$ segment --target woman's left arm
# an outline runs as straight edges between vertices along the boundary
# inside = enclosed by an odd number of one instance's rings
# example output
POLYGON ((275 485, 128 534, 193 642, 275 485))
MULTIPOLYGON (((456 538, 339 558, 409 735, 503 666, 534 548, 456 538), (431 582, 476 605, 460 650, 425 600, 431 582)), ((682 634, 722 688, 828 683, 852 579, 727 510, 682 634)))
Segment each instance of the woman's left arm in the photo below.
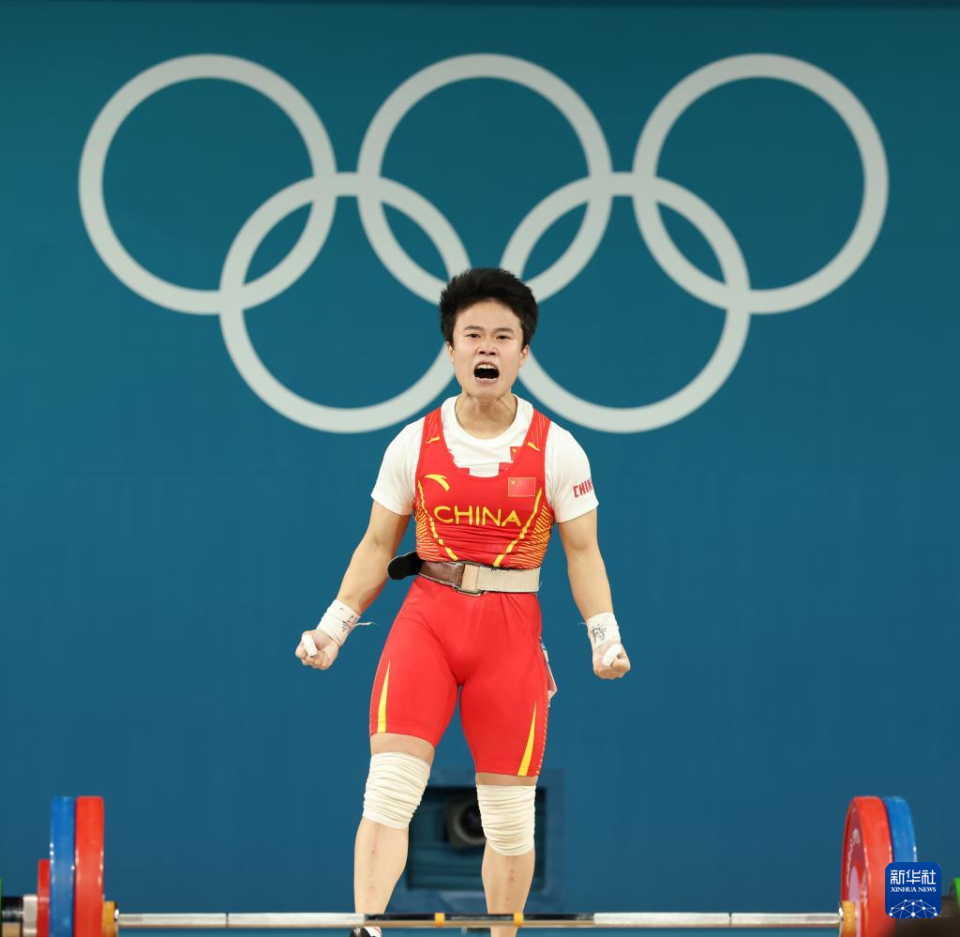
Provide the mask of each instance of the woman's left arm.
POLYGON ((604 679, 615 679, 626 674, 631 666, 621 641, 619 629, 614 616, 611 589, 597 539, 597 510, 595 509, 572 520, 557 524, 567 560, 568 575, 574 600, 587 625, 589 638, 593 649, 593 668, 596 675, 604 679))

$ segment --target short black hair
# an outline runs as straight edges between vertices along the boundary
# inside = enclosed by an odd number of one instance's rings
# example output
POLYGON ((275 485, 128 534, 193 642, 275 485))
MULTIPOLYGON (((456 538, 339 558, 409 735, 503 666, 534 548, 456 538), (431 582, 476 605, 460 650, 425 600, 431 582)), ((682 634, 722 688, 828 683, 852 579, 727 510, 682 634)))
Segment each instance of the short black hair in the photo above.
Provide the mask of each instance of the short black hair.
POLYGON ((454 327, 459 313, 479 302, 491 300, 501 303, 511 309, 520 320, 523 336, 523 346, 528 346, 536 329, 538 314, 538 305, 529 287, 513 274, 500 268, 473 268, 464 271, 452 278, 441 293, 439 305, 440 327, 446 341, 452 346, 454 327))

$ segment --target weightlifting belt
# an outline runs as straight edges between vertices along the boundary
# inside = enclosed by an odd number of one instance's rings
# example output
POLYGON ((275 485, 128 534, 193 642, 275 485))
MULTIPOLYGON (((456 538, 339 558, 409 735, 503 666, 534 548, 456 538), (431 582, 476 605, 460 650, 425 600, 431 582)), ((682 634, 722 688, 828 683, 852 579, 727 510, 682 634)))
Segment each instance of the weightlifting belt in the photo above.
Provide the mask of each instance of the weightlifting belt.
POLYGON ((536 593, 539 588, 539 578, 540 568, 522 569, 496 568, 469 561, 445 562, 423 561, 419 574, 427 579, 450 586, 460 593, 471 595, 477 595, 487 592, 520 593, 536 593))

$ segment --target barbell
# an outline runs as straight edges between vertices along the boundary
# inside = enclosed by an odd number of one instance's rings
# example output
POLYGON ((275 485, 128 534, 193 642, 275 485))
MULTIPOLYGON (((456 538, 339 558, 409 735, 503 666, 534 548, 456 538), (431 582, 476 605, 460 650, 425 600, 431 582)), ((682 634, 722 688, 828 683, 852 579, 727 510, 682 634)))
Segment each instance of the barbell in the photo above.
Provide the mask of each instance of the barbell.
MULTIPOLYGON (((533 928, 688 929, 837 929, 839 937, 892 937, 897 922, 884 912, 884 878, 888 863, 918 861, 912 813, 902 797, 855 797, 848 806, 844 828, 839 909, 823 913, 654 912, 538 913, 382 913, 378 914, 290 912, 242 913, 124 913, 104 897, 104 803, 101 797, 56 797, 52 802, 49 858, 39 860, 37 894, 2 898, 3 937, 117 937, 119 930, 186 929, 326 930, 371 926, 383 928, 467 928, 501 926, 533 928)), ((958 878, 942 907, 946 915, 959 915, 956 901, 958 878)))

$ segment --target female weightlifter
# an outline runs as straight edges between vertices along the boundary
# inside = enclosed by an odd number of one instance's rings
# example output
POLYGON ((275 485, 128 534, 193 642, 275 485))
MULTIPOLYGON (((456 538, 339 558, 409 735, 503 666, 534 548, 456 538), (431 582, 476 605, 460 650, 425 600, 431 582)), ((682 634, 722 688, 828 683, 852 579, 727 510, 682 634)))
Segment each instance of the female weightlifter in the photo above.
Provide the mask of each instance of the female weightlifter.
MULTIPOLYGON (((354 552, 336 597, 315 629, 304 632, 295 653, 305 666, 327 670, 389 576, 416 575, 385 644, 374 681, 370 712, 371 758, 355 851, 355 908, 358 913, 382 914, 406 863, 409 824, 426 787, 436 747, 451 719, 460 690, 460 718, 475 763, 478 799, 486 841, 482 873, 488 912, 520 912, 524 907, 534 872, 534 798, 545 747, 549 699, 556 689, 542 650, 538 599, 539 571, 555 521, 560 531, 573 597, 588 629, 594 674, 603 679, 619 679, 631 669, 613 612, 611 592, 597 538, 597 504, 587 457, 572 435, 511 392, 537 325, 538 308, 530 288, 505 270, 480 268, 453 277, 440 296, 440 325, 461 391, 425 417, 404 427, 386 449, 374 490, 369 527, 354 552), (392 559, 413 515, 416 522, 416 553, 392 559)), ((515 928, 495 928, 493 937, 514 937, 515 928)))

